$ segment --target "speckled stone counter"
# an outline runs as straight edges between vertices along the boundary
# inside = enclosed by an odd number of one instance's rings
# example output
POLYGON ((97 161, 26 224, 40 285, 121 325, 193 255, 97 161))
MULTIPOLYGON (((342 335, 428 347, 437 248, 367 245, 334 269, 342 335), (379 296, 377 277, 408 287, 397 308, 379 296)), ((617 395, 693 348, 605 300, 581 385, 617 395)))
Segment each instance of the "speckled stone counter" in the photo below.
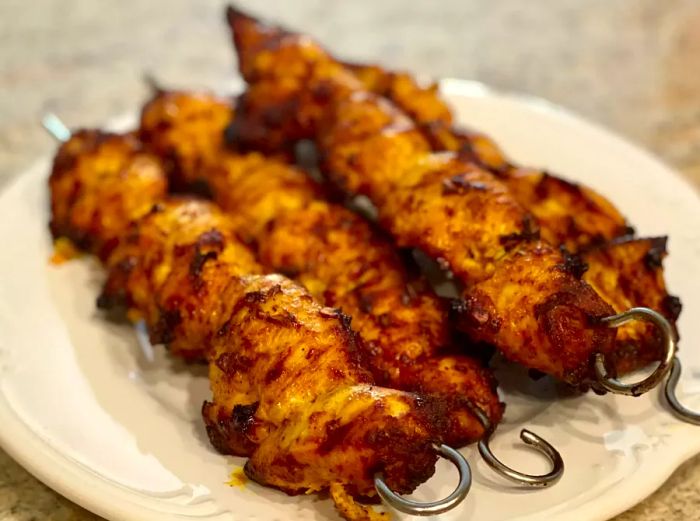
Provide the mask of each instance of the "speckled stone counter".
MULTIPOLYGON (((700 188, 700 2, 694 0, 567 0, 528 2, 520 0, 444 0, 440 2, 358 0, 340 3, 317 0, 247 0, 238 3, 320 37, 334 51, 348 58, 376 61, 432 76, 449 76, 479 80, 501 89, 530 93, 556 102, 608 127, 655 152, 700 188)), ((146 2, 87 2, 76 0, 3 0, 0 4, 0 188, 38 156, 49 153, 55 146, 37 124, 41 112, 54 110, 71 126, 100 124, 110 116, 135 109, 147 93, 141 76, 147 70, 168 86, 222 87, 232 82, 234 61, 222 19, 222 1, 153 0, 146 2)), ((47 489, 0 451, 0 521, 59 520, 90 520, 98 518, 47 489)), ((700 520, 700 457, 683 465, 659 491, 615 521, 700 520)))

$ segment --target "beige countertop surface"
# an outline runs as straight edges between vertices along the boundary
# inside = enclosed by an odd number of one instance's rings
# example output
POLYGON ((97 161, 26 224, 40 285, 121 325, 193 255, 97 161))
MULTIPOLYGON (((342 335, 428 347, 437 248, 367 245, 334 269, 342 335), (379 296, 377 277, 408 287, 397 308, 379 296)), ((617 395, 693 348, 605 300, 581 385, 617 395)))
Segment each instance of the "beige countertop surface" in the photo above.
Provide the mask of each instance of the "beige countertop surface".
MULTIPOLYGON (((500 89, 524 92, 548 99, 608 127, 657 154, 700 188, 700 0, 539 0, 445 0, 438 2, 403 0, 357 0, 353 2, 246 0, 239 4, 315 35, 338 54, 356 60, 374 61, 436 77, 454 77, 478 80, 500 89)), ((57 113, 71 126, 97 126, 111 116, 136 109, 147 93, 142 77, 147 70, 168 86, 221 88, 233 82, 234 60, 222 19, 223 1, 153 0, 147 2, 56 0, 3 0, 0 4, 0 188, 39 157, 53 151, 54 145, 38 126, 39 116, 48 109, 57 113)), ((0 451, 0 521, 100 519, 46 488, 0 451)), ((615 521, 700 520, 700 458, 696 457, 678 469, 661 489, 615 521)))

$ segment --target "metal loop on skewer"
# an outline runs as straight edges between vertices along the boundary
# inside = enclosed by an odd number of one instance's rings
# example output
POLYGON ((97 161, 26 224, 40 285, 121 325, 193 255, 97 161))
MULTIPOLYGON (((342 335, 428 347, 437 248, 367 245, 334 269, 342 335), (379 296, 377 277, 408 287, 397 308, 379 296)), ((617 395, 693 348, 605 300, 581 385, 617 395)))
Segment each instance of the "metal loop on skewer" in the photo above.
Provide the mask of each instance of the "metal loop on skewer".
POLYGON ((596 353, 594 368, 598 382, 604 389, 613 393, 631 396, 640 396, 657 386, 666 376, 671 368, 676 352, 676 337, 673 327, 663 315, 651 309, 643 307, 629 309, 622 313, 603 318, 602 322, 611 327, 617 327, 634 320, 644 320, 654 324, 662 334, 664 349, 664 357, 654 372, 642 381, 631 384, 627 384, 609 376, 605 367, 604 357, 603 353, 596 353))
POLYGON ((501 462, 493 453, 489 445, 491 438, 495 431, 495 427, 491 422, 486 414, 475 406, 472 410, 487 431, 477 445, 482 458, 496 473, 509 480, 518 484, 541 488, 553 485, 562 477, 564 470, 564 462, 559 452, 548 442, 538 435, 526 429, 521 430, 520 437, 523 442, 539 451, 548 458, 551 463, 552 469, 548 473, 540 475, 532 475, 515 470, 501 462))
POLYGON ((468 462, 460 452, 446 445, 442 444, 434 448, 441 456, 450 461, 457 467, 459 474, 459 483, 453 492, 445 498, 432 502, 421 502, 407 499, 397 494, 388 487, 381 473, 375 475, 374 480, 376 490, 381 499, 395 509, 408 514, 421 516, 436 515, 450 510, 459 504, 467 495, 470 489, 472 481, 471 471, 468 462))
POLYGON ((682 368, 680 360, 677 357, 673 359, 670 374, 664 389, 666 398, 671 408, 672 413, 681 420, 696 425, 700 425, 700 413, 692 411, 680 403, 676 395, 677 387, 681 376, 682 368))

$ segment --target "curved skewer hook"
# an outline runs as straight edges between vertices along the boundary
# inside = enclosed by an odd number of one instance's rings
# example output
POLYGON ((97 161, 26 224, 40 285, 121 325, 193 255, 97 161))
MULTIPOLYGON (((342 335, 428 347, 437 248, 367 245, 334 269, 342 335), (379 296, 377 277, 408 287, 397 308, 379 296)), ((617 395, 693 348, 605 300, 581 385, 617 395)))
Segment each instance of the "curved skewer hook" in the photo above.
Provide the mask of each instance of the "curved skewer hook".
POLYGON ((594 368, 598 382, 604 389, 613 393, 631 396, 640 396, 657 386, 666 376, 670 370, 676 351, 676 335, 674 329, 665 317, 659 313, 651 309, 643 307, 636 307, 616 315, 605 317, 602 321, 610 327, 617 327, 634 320, 644 320, 652 323, 661 331, 664 347, 664 357, 654 372, 642 381, 632 384, 627 384, 609 376, 605 366, 603 353, 596 353, 594 368))
POLYGON ((447 511, 458 505, 467 495, 470 489, 472 481, 471 471, 468 463, 462 454, 447 445, 442 444, 434 447, 439 454, 453 463, 459 471, 459 482, 455 490, 448 497, 432 502, 420 502, 403 498, 391 490, 385 482, 381 472, 374 477, 375 487, 379 496, 389 505, 397 510, 408 514, 421 516, 436 515, 447 511))
POLYGON ((666 398, 671 408, 671 412, 677 417, 682 420, 689 423, 700 426, 700 413, 692 411, 680 403, 676 395, 677 386, 681 377, 682 368, 680 360, 677 357, 673 359, 670 375, 667 381, 664 389, 666 398))
POLYGON ((559 452, 547 441, 531 431, 525 429, 521 430, 520 437, 523 442, 531 446, 543 454, 551 461, 552 469, 548 473, 540 475, 527 474, 511 468, 500 461, 493 453, 489 445, 491 438, 495 431, 495 427, 484 412, 475 406, 472 410, 486 430, 485 434, 478 444, 479 452, 482 458, 496 473, 509 480, 519 484, 534 487, 546 487, 554 484, 562 477, 564 470, 564 462, 559 452))

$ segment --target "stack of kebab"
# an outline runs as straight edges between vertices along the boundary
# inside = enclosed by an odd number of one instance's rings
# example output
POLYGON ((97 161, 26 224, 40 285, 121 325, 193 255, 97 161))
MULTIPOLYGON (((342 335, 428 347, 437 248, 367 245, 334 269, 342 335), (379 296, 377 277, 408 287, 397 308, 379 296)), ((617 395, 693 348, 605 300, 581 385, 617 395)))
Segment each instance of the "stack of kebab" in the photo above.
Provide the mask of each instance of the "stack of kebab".
POLYGON ((365 194, 377 207, 379 224, 391 234, 399 246, 421 249, 451 270, 464 289, 458 306, 459 326, 475 340, 494 344, 507 358, 582 388, 590 386, 602 391, 594 367, 595 355, 603 354, 609 374, 621 374, 662 357, 663 338, 645 324, 633 323, 617 332, 607 326, 605 318, 634 304, 656 308, 672 322, 678 317, 679 301, 666 293, 661 267, 664 240, 619 241, 602 247, 598 242, 624 235, 628 230, 624 220, 609 202, 593 192, 541 173, 512 167, 488 138, 453 129, 449 111, 431 88, 421 89, 409 76, 387 74, 377 68, 349 67, 339 62, 309 38, 261 22, 231 7, 228 12, 242 75, 250 86, 238 100, 236 117, 229 134, 235 147, 278 152, 288 150, 301 139, 315 140, 326 176, 348 194, 365 194), (582 214, 570 214, 572 201, 582 214))
POLYGON ((102 306, 126 305, 143 316, 153 341, 167 344, 176 355, 191 359, 205 356, 209 362, 213 400, 202 409, 214 444, 223 452, 248 457, 245 469, 250 478, 293 494, 329 490, 339 508, 348 518, 366 518, 373 515, 354 502, 351 496, 375 497, 374 477, 378 472, 392 489, 406 494, 432 475, 437 457, 434 446, 442 441, 441 433, 447 428, 449 405, 439 398, 375 386, 371 373, 363 367, 355 333, 349 327, 347 318, 335 309, 320 305, 305 289, 282 275, 265 275, 248 247, 238 239, 235 220, 210 203, 186 197, 166 196, 167 181, 160 160, 146 151, 134 134, 117 135, 87 130, 74 133, 57 153, 49 181, 52 216, 50 227, 55 238, 67 238, 86 251, 95 254, 109 270, 109 278, 100 301, 102 306))
MULTIPOLYGON (((380 471, 395 490, 406 493, 431 474, 435 458, 431 443, 467 444, 485 434, 480 414, 493 424, 503 415, 491 374, 477 362, 451 349, 444 305, 407 274, 394 250, 365 221, 321 198, 328 195, 300 171, 280 161, 221 151, 221 131, 231 120, 230 104, 211 96, 162 92, 144 110, 139 136, 80 131, 59 151, 51 178, 54 236, 65 236, 102 259, 111 272, 99 303, 104 307, 124 304, 145 318, 153 341, 167 343, 174 354, 190 359, 209 358, 214 399, 202 409, 212 442, 222 452, 252 457, 245 469, 254 480, 294 493, 328 488, 347 517, 366 515, 347 495, 374 495, 370 477, 380 471), (165 196, 166 184, 160 162, 149 153, 159 154, 173 183, 183 187, 203 178, 227 214, 202 201, 165 196), (286 272, 308 288, 311 295, 283 276, 261 276, 263 269, 286 272), (361 337, 358 342, 335 306, 351 314, 361 337), (372 381, 416 394, 370 387, 372 381), (303 376, 310 359, 319 370, 303 376), (333 308, 316 305, 312 295, 333 308)), ((513 167, 486 137, 453 129, 449 111, 431 88, 423 89, 407 75, 387 73, 377 67, 345 67, 309 41, 230 10, 245 77, 253 83, 232 126, 235 144, 285 155, 299 138, 314 138, 325 157, 326 172, 347 191, 365 193, 378 205, 381 221, 403 246, 421 247, 441 260, 465 283, 461 325, 474 339, 493 342, 510 358, 579 386, 594 383, 584 358, 595 350, 604 352, 620 374, 658 358, 659 340, 641 329, 630 328, 624 342, 597 320, 632 304, 651 304, 673 319, 677 316, 677 301, 666 295, 661 269, 663 240, 623 241, 600 247, 599 240, 622 236, 627 226, 614 208, 598 195, 547 175, 513 167), (433 195, 444 222, 418 224, 419 218, 401 219, 396 209, 407 206, 425 212, 433 195), (592 268, 585 276, 598 292, 580 280, 582 263, 537 238, 539 231, 545 239, 583 253, 592 268), (562 211, 564 201, 580 204, 589 213, 575 218, 562 211), (456 240, 471 239, 462 263, 456 240), (378 95, 388 96, 411 115, 411 120, 378 95), (473 229, 460 229, 455 213, 473 229), (440 197, 458 199, 456 204, 440 204, 440 197), (482 226, 493 215, 492 228, 482 226)))
POLYGON ((365 220, 343 207, 324 200, 322 189, 304 172, 281 160, 271 159, 256 153, 242 154, 226 151, 223 147, 224 130, 230 124, 232 109, 230 102, 205 93, 163 92, 157 94, 142 110, 140 137, 152 152, 169 160, 168 173, 181 186, 200 186, 204 182, 219 206, 228 213, 239 237, 250 245, 267 271, 286 273, 327 306, 340 309, 350 317, 359 337, 360 352, 377 383, 393 388, 439 396, 448 407, 449 424, 443 434, 443 442, 456 448, 482 438, 485 429, 475 410, 482 412, 493 426, 502 418, 503 406, 499 401, 493 376, 478 360, 452 351, 447 308, 419 277, 410 277, 390 243, 365 220))

